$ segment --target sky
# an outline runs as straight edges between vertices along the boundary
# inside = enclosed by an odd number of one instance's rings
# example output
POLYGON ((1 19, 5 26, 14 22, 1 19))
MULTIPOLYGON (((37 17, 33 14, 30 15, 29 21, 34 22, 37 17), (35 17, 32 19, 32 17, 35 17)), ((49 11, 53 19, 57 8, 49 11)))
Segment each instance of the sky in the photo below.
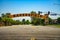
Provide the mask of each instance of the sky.
POLYGON ((36 11, 36 12, 40 11, 45 12, 49 12, 47 11, 58 13, 56 14, 60 14, 60 0, 0 0, 0 15, 3 13, 9 13, 13 14, 22 13, 30 13, 32 11, 36 11))

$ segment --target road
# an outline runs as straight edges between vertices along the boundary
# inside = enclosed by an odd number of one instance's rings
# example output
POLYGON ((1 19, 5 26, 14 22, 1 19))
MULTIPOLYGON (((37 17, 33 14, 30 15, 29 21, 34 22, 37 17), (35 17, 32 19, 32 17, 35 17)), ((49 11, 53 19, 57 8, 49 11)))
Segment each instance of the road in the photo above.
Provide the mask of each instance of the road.
POLYGON ((60 40, 60 28, 51 27, 45 26, 38 26, 26 25, 15 25, 11 26, 8 26, 0 27, 0 40, 60 40))

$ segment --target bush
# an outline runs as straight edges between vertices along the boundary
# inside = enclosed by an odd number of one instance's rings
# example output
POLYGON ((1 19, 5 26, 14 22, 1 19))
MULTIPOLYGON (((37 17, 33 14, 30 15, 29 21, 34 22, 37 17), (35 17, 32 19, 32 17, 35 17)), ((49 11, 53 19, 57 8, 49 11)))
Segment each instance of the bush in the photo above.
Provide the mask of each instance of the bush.
POLYGON ((60 24, 60 17, 57 18, 57 23, 60 24))
POLYGON ((29 20, 27 20, 26 19, 25 24, 30 24, 29 20))
POLYGON ((44 19, 36 18, 33 17, 32 20, 32 24, 35 25, 45 25, 44 22, 46 21, 44 19))
POLYGON ((22 24, 25 24, 25 19, 23 19, 22 22, 22 24))

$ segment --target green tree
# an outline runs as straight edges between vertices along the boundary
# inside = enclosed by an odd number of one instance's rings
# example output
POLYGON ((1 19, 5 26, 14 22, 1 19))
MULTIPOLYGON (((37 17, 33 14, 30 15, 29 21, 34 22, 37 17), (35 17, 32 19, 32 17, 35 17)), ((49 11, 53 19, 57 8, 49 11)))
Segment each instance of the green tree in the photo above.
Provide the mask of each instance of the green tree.
POLYGON ((40 11, 38 11, 39 16, 41 14, 43 13, 40 11))
POLYGON ((25 24, 25 19, 23 19, 22 22, 22 24, 25 24))
POLYGON ((18 25, 22 23, 18 20, 16 20, 15 24, 16 22, 16 25, 18 25))
POLYGON ((40 24, 44 26, 45 25, 45 21, 46 20, 42 19, 40 20, 40 24))
POLYGON ((37 18, 33 17, 32 20, 32 24, 36 25, 40 25, 40 18, 37 18))
POLYGON ((31 11, 31 14, 36 14, 36 12, 35 11, 31 11))
POLYGON ((13 21, 11 18, 8 18, 8 15, 10 15, 10 13, 6 13, 6 14, 3 13, 1 17, 3 24, 3 25, 7 26, 8 25, 12 25, 13 21))
POLYGON ((6 15, 11 15, 11 13, 6 13, 6 15))
POLYGON ((32 22, 31 23, 35 25, 37 20, 35 17, 32 17, 32 22))
POLYGON ((2 17, 7 17, 3 12, 2 17))
POLYGON ((48 11, 48 15, 50 15, 50 11, 48 11))
POLYGON ((52 20, 49 16, 48 18, 49 24, 52 24, 52 20))
POLYGON ((2 17, 9 17, 7 16, 12 14, 10 13, 6 13, 4 14, 3 12, 2 17))
POLYGON ((25 24, 30 24, 29 20, 27 20, 26 19, 25 24))
POLYGON ((1 23, 2 19, 0 16, 0 21, 1 23))
POLYGON ((44 19, 38 18, 33 17, 32 20, 32 24, 35 25, 45 25, 45 22, 44 24, 45 20, 44 19))
POLYGON ((18 20, 16 20, 16 21, 10 18, 8 18, 8 15, 11 15, 11 13, 5 13, 7 14, 2 14, 2 16, 0 18, 0 23, 3 23, 3 25, 7 26, 10 25, 14 25, 22 23, 18 20))
POLYGON ((14 20, 11 19, 6 17, 2 17, 2 23, 3 21, 5 26, 10 25, 12 25, 12 21, 14 20))
POLYGON ((57 18, 57 23, 60 24, 60 17, 57 18))

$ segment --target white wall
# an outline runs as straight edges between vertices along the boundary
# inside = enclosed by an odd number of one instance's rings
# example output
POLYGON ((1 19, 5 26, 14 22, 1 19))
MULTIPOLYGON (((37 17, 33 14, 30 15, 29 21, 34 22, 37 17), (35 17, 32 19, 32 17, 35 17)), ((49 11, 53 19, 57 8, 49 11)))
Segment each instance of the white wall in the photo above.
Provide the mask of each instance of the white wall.
POLYGON ((15 17, 11 19, 15 20, 19 20, 22 21, 23 19, 28 20, 31 22, 31 17, 27 16, 23 17, 15 17))
POLYGON ((53 19, 58 19, 56 18, 60 17, 59 15, 53 16, 49 15, 50 18, 53 19))

